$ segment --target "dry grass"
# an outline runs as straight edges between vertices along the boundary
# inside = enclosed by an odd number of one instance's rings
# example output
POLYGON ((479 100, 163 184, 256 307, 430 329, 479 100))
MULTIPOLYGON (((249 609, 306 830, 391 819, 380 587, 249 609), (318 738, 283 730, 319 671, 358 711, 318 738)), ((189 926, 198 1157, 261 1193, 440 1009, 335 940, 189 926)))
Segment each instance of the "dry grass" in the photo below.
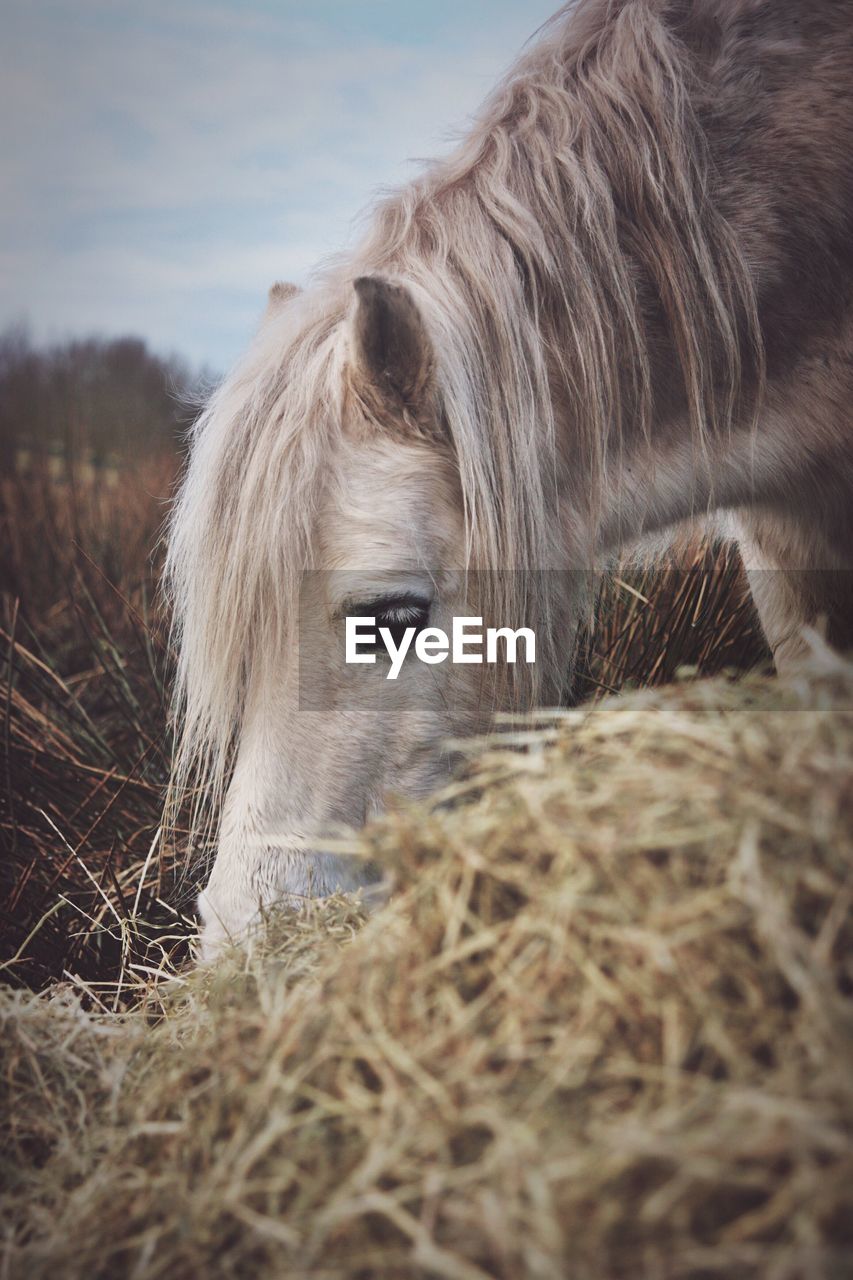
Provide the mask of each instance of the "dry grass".
POLYGON ((850 1274, 853 1239, 853 960, 850 907, 853 890, 853 670, 824 652, 813 677, 789 688, 764 678, 675 684, 578 709, 478 745, 467 778, 427 808, 393 815, 364 835, 361 852, 386 862, 396 885, 391 904, 364 925, 358 905, 339 899, 277 924, 266 943, 206 974, 177 977, 132 1013, 90 1012, 69 985, 43 996, 7 991, 2 998, 4 1223, 7 1275, 34 1277, 374 1277, 516 1278, 833 1280, 850 1274))
POLYGON ((669 550, 651 566, 639 570, 625 567, 602 580, 601 598, 594 626, 582 644, 576 683, 580 699, 616 692, 626 687, 666 684, 688 668, 697 676, 770 667, 770 656, 750 597, 737 549, 731 544, 716 545, 688 532, 680 536, 669 550))
POLYGON ((3 549, 0 630, 4 768, 0 788, 0 826, 6 853, 0 865, 0 960, 4 979, 38 987, 69 974, 85 984, 112 983, 133 981, 132 963, 147 963, 175 944, 173 934, 189 931, 174 912, 181 907, 171 860, 157 836, 170 750, 166 724, 167 651, 164 625, 156 606, 157 539, 176 469, 174 456, 142 462, 133 472, 75 473, 59 480, 46 461, 2 482, 0 509, 3 549))

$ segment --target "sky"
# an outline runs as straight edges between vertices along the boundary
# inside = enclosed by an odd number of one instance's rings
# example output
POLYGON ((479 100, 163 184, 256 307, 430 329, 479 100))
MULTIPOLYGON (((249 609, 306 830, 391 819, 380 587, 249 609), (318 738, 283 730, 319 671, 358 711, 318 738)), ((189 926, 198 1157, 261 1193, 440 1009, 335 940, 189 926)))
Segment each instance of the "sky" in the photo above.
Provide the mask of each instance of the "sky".
POLYGON ((216 372, 225 372, 244 348, 263 310, 268 286, 278 278, 302 283, 316 262, 352 242, 362 212, 379 190, 411 178, 419 159, 442 154, 524 43, 558 5, 555 0, 178 0, 0 0, 3 34, 0 67, 0 327, 26 323, 37 342, 91 334, 139 334, 162 354, 175 352, 216 372))

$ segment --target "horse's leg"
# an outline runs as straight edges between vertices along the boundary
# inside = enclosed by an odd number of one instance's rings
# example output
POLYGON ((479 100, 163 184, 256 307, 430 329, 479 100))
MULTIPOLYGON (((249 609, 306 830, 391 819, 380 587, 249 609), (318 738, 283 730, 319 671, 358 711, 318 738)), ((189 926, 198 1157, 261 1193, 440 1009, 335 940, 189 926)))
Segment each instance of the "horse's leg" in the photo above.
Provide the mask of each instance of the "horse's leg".
POLYGON ((737 519, 738 540, 752 596, 778 672, 783 675, 797 668, 809 654, 809 647, 804 635, 804 628, 814 628, 823 634, 830 645, 843 650, 853 647, 853 567, 841 564, 825 533, 810 526, 806 520, 769 512, 750 512, 737 519))

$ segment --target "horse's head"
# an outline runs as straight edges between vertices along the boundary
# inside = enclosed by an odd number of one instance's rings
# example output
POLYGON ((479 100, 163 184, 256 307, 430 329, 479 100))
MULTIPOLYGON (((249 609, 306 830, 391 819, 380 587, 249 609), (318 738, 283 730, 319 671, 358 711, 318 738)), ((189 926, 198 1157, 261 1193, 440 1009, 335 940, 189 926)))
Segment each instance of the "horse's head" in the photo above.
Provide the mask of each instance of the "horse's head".
MULTIPOLYGON (((340 380, 332 411, 338 417, 319 476, 289 642, 273 672, 266 667, 247 703, 237 775, 253 769, 248 742, 272 743, 279 775, 269 794, 274 827, 290 821, 303 839, 314 841, 333 824, 359 826, 392 796, 420 795, 432 788, 447 770, 446 740, 476 724, 477 682, 466 667, 417 661, 409 634, 407 659, 392 663, 379 629, 390 631, 393 649, 411 631, 451 627, 453 616, 463 613, 470 583, 466 575, 465 532, 459 474, 443 425, 435 372, 435 355, 421 316, 407 288, 389 281, 369 276, 355 280, 351 304, 341 323, 335 375, 340 380), (353 661, 347 661, 347 618, 374 618, 373 629, 363 625, 353 661)), ((289 890, 323 892, 361 877, 363 869, 312 855, 289 890)))
MULTIPOLYGON (((218 783, 234 765, 222 808, 216 864, 201 903, 208 952, 226 936, 241 933, 264 905, 356 886, 371 876, 363 862, 322 848, 343 827, 359 827, 393 798, 421 796, 442 780, 449 768, 451 740, 481 728, 498 702, 511 700, 515 673, 505 665, 439 659, 442 632, 452 639, 454 618, 479 615, 488 624, 523 626, 528 619, 495 616, 497 596, 487 562, 472 562, 472 498, 488 503, 484 458, 454 439, 436 335, 410 289, 384 278, 362 277, 348 287, 346 301, 274 293, 253 353, 218 392, 196 430, 186 479, 173 522, 169 566, 178 626, 183 751, 178 771, 199 765, 208 778, 207 802, 216 807, 218 783), (347 618, 373 618, 377 644, 371 647, 367 625, 358 634, 358 662, 346 661, 347 618), (422 660, 415 651, 416 640, 435 641, 422 660), (408 654, 393 661, 388 654, 408 639, 408 654)), ((483 512, 481 525, 498 527, 501 512, 483 512)))

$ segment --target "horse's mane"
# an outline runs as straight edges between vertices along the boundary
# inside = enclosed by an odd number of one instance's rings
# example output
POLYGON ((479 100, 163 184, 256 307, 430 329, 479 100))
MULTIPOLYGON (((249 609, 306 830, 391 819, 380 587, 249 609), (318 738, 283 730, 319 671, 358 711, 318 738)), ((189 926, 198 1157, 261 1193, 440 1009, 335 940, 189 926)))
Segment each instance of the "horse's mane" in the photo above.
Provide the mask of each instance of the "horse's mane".
MULTIPOLYGON (((406 283, 421 311, 435 348, 441 400, 461 476, 470 563, 481 568, 548 568, 557 565, 555 382, 569 407, 572 456, 583 466, 578 496, 593 517, 619 443, 635 432, 651 438, 655 418, 649 296, 667 341, 696 445, 732 421, 743 385, 742 352, 759 350, 751 283, 730 227, 714 209, 705 142, 694 112, 694 82, 689 55, 664 20, 660 0, 584 0, 558 13, 493 93, 456 151, 376 207, 361 247, 323 269, 310 289, 264 325, 247 357, 214 396, 195 428, 189 470, 171 525, 168 571, 179 649, 175 713, 181 720, 175 778, 181 787, 197 765, 219 793, 239 725, 249 672, 278 653, 292 614, 299 574, 308 562, 313 522, 332 436, 340 430, 344 373, 343 333, 355 276, 379 272, 406 283)), ((528 574, 494 576, 515 592, 528 574)), ((542 619, 549 607, 542 591, 531 605, 542 619)), ((519 616, 517 599, 503 616, 519 616)))

